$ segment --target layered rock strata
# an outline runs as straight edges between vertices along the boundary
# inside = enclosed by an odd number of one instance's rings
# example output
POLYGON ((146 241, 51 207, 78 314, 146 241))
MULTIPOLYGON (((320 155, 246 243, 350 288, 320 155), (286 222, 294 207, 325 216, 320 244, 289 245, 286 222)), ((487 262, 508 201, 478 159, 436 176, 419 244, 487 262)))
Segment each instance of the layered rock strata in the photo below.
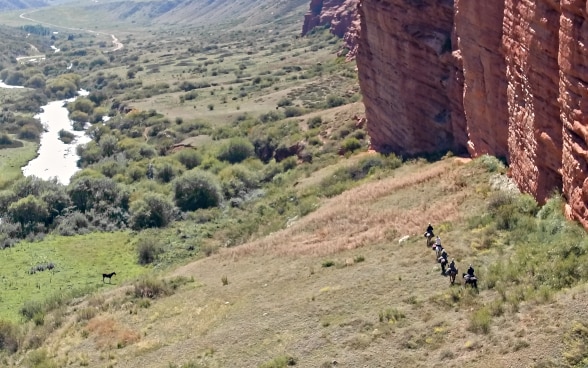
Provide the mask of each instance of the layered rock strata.
POLYGON ((377 150, 411 155, 449 150, 456 152, 467 151, 475 157, 486 153, 506 158, 509 162, 512 176, 522 190, 533 194, 539 201, 543 201, 556 189, 561 189, 569 204, 569 214, 588 226, 588 30, 586 1, 572 0, 508 0, 504 1, 438 0, 361 0, 359 7, 361 26, 357 63, 372 145, 377 150))

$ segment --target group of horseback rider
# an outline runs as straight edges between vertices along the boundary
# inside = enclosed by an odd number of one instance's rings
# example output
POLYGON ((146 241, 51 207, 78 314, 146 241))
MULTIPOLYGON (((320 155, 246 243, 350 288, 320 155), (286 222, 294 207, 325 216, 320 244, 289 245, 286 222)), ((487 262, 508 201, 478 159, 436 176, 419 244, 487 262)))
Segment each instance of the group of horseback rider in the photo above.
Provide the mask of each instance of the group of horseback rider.
MULTIPOLYGON (((442 271, 440 272, 444 276, 452 276, 452 283, 458 271, 455 265, 455 261, 452 257, 451 262, 448 262, 448 254, 441 244, 441 240, 439 236, 436 236, 435 241, 433 248, 436 252, 437 262, 440 263, 442 271)), ((467 285, 469 281, 474 281, 477 279, 474 273, 474 267, 470 264, 468 268, 467 273, 463 276, 467 285)), ((429 223, 425 233, 425 237, 429 240, 435 238, 433 226, 429 223)), ((428 241, 427 246, 431 245, 428 241)))

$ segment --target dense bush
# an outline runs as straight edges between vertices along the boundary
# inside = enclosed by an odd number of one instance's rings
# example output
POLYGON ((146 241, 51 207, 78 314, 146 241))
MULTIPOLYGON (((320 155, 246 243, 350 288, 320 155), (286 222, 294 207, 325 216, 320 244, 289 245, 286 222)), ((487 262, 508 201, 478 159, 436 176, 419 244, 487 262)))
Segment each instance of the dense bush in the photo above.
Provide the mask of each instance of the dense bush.
POLYGON ((7 213, 8 217, 12 222, 19 223, 21 227, 22 234, 25 235, 32 231, 36 227, 37 223, 46 223, 49 219, 49 214, 46 203, 39 199, 31 195, 27 196, 27 197, 20 199, 9 206, 7 213))
POLYGON ((184 211, 193 211, 197 209, 215 207, 221 204, 222 197, 221 189, 216 177, 208 172, 197 169, 194 169, 185 173, 173 182, 174 198, 177 206, 184 211))
POLYGON ((79 234, 85 234, 91 230, 91 225, 90 223, 84 214, 77 211, 75 211, 57 219, 57 225, 56 230, 58 234, 65 236, 71 236, 79 234))
POLYGON ((307 122, 309 129, 313 129, 317 128, 321 126, 323 122, 321 116, 316 116, 307 120, 307 122))
POLYGON ((145 265, 153 263, 157 258, 157 256, 163 252, 162 248, 158 241, 152 237, 148 237, 144 236, 139 242, 137 246, 138 258, 138 264, 145 265))
POLYGON ((175 154, 175 158, 189 170, 194 168, 200 165, 202 161, 202 156, 196 151, 192 149, 184 149, 175 154))
POLYGON ((132 203, 130 211, 131 215, 130 223, 132 228, 137 230, 146 228, 161 227, 165 227, 172 221, 174 213, 174 204, 164 196, 156 193, 148 193, 141 199, 132 203))
POLYGON ((249 140, 245 138, 232 138, 227 142, 221 146, 217 155, 218 159, 232 163, 237 163, 241 162, 250 157, 254 156, 255 149, 253 145, 249 140))

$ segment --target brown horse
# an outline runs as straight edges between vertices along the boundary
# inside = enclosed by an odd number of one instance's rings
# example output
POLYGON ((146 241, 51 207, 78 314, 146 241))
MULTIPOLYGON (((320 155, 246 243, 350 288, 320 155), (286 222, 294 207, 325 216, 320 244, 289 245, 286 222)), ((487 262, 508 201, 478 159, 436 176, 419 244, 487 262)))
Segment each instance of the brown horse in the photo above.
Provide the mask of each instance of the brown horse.
POLYGON ((111 279, 115 274, 116 276, 116 272, 111 272, 113 273, 106 274, 102 274, 103 279, 103 283, 104 283, 106 278, 107 279, 109 280, 109 283, 111 283, 111 279))
POLYGON ((433 238, 433 234, 425 231, 424 236, 426 239, 426 246, 428 247, 432 246, 433 242, 434 242, 433 238))
POLYGON ((450 284, 452 285, 454 284, 456 279, 456 275, 458 274, 458 270, 457 269, 451 270, 453 269, 447 269, 445 273, 446 276, 449 276, 450 284))

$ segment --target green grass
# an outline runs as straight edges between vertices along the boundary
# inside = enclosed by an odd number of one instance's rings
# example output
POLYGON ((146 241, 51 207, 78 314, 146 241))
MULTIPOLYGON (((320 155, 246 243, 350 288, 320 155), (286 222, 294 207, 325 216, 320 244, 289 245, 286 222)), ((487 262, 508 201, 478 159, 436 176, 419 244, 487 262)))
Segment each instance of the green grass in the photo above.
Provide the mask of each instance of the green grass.
POLYGON ((120 285, 123 281, 133 279, 148 271, 137 264, 137 257, 134 245, 130 241, 130 234, 123 232, 96 233, 83 236, 65 237, 48 237, 41 243, 21 243, 13 248, 8 248, 2 251, 3 267, 0 290, 0 318, 15 321, 20 320, 19 311, 26 302, 43 304, 64 296, 90 292, 102 288, 107 288, 111 285, 102 282, 102 273, 109 273, 114 271, 118 274, 112 278, 112 285, 120 285), (27 273, 31 267, 44 262, 54 262, 55 269, 31 274, 27 273))
POLYGON ((27 164, 32 159, 36 156, 37 144, 27 141, 23 141, 24 147, 0 149, 0 171, 2 174, 0 177, 0 189, 5 189, 13 182, 22 176, 21 168, 27 164))

